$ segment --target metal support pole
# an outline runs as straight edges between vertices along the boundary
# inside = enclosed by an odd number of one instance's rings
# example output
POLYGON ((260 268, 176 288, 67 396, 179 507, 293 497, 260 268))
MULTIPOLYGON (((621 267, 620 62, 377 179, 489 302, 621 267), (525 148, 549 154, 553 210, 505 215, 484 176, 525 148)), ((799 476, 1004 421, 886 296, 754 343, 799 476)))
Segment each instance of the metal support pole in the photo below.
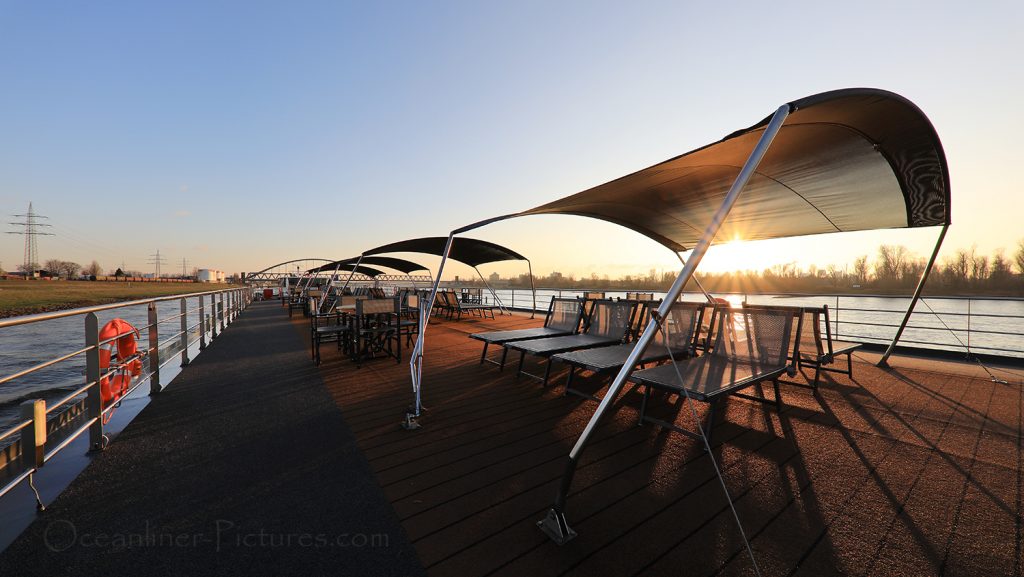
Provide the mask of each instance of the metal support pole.
POLYGON ((773 116, 731 187, 722 204, 714 215, 658 309, 657 316, 651 319, 600 403, 569 455, 553 508, 548 511, 548 515, 536 524, 560 546, 577 535, 568 525, 565 515, 565 507, 574 474, 582 452, 602 418, 618 396, 638 361, 643 355, 658 330, 657 318, 666 318, 686 283, 690 279, 729 213, 743 188, 752 176, 790 112, 789 104, 779 107, 773 116))
POLYGON ((493 289, 486 280, 476 266, 473 266, 479 277, 493 297, 501 310, 502 314, 511 314, 504 306, 500 299, 497 295, 493 289))
POLYGON ((944 224, 939 235, 935 246, 928 262, 921 276, 912 298, 911 302, 903 319, 897 330, 896 334, 885 352, 876 365, 880 367, 888 367, 888 359, 892 354, 908 323, 922 292, 930 272, 933 267, 945 236, 950 224, 944 224))
POLYGON ((218 316, 220 325, 220 331, 223 332, 225 328, 225 321, 224 292, 218 293, 219 299, 219 303, 218 316))
POLYGON ((96 451, 104 449, 103 432, 102 403, 100 385, 101 371, 100 366, 99 333, 98 320, 95 313, 88 313, 85 318, 86 370, 86 382, 90 387, 86 393, 86 417, 93 420, 90 430, 90 449, 96 451))
POLYGON ((20 406, 21 412, 21 419, 32 421, 32 425, 22 430, 21 437, 21 449, 23 462, 25 469, 34 469, 42 467, 44 463, 45 447, 47 437, 46 426, 46 401, 41 399, 23 401, 20 406))
MULTIPOLYGON (((703 294, 708 302, 712 304, 715 303, 714 299, 702 285, 699 281, 695 274, 692 278, 698 288, 703 294)), ((683 266, 687 263, 680 253, 675 253, 677 257, 680 261, 683 266)))
POLYGON ((427 299, 426 306, 420 305, 419 337, 416 341, 410 360, 410 368, 414 392, 414 403, 410 410, 407 414, 402 426, 408 430, 417 429, 421 427, 416 421, 420 416, 422 411, 421 396, 422 361, 425 336, 432 308, 436 298, 445 265, 452 247, 456 232, 451 232, 447 240, 429 298, 427 299))
POLYGON ((199 351, 205 350, 206 346, 206 336, 207 328, 204 303, 204 297, 201 295, 197 297, 198 303, 199 331, 199 351))
POLYGON ((180 300, 180 311, 181 315, 180 319, 181 343, 182 350, 181 355, 181 366, 183 367, 189 365, 188 348, 188 332, 189 330, 187 318, 187 303, 185 297, 180 300))
POLYGON ((150 394, 156 394, 161 391, 159 374, 160 366, 159 341, 158 320, 157 307, 155 301, 148 304, 148 316, 149 328, 148 332, 149 340, 149 354, 148 354, 150 374, 150 394))
POLYGON ((348 287, 350 283, 353 278, 356 271, 360 265, 363 258, 362 253, 358 258, 355 265, 354 265, 350 274, 346 281, 341 290, 342 294, 348 287))
POLYGON ((535 281, 534 276, 532 272, 532 264, 530 260, 527 260, 530 279, 531 285, 532 296, 532 300, 531 319, 535 318, 536 307, 536 292, 535 281))
MULTIPOLYGON (((339 262, 336 267, 330 278, 326 289, 323 295, 324 297, 320 303, 320 307, 322 307, 323 303, 327 301, 326 297, 333 285, 334 279, 340 269, 341 264, 339 262)), ((359 260, 361 263, 362 256, 360 254, 359 260)), ((355 268, 354 266, 352 273, 354 275, 355 268)), ((319 307, 316 312, 321 312, 319 307)), ((358 268, 358 261, 356 266, 358 268)), ((348 284, 346 281, 346 286, 348 284)), ((343 287, 342 291, 345 289, 343 287)), ((327 312, 331 312, 330 310, 327 312)))

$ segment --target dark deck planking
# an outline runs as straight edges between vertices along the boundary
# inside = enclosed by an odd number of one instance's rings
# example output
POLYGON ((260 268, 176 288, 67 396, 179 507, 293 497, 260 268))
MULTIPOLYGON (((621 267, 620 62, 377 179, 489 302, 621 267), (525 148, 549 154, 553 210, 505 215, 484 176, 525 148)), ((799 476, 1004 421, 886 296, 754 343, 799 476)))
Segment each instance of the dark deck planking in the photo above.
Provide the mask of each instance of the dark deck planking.
MULTIPOLYGON (((408 361, 374 360, 358 368, 328 345, 319 371, 309 362, 307 324, 268 303, 245 313, 87 469, 0 560, 1 574, 221 573, 232 569, 248 574, 407 574, 419 570, 405 539, 429 575, 751 575, 753 570, 707 455, 691 438, 636 424, 639 395, 628 389, 598 430, 577 472, 566 513, 579 538, 559 548, 533 525, 551 505, 567 454, 597 404, 562 393, 566 370, 559 364, 550 388, 479 362, 481 343, 467 338, 471 332, 536 326, 541 321, 522 316, 432 322, 426 345, 424 399, 429 409, 421 431, 407 432, 397 426, 411 399, 408 361), (57 515, 96 530, 130 530, 144 520, 156 520, 173 532, 208 531, 216 519, 236 519, 248 527, 309 528, 325 531, 354 526, 381 527, 394 537, 385 559, 367 550, 333 559, 335 552, 288 548, 210 553, 208 549, 115 551, 82 549, 54 556, 40 544, 43 523, 57 515), (320 437, 315 445, 299 444, 301 429, 316 421, 320 437), (269 447, 285 459, 266 461, 254 447, 269 447), (99 506, 109 495, 113 478, 120 500, 99 506), (170 476, 175 463, 203 462, 170 476), (289 471, 301 461, 306 472, 292 481, 289 471), (301 479, 322 478, 315 493, 301 479), (185 442, 213 434, 215 444, 185 442), (256 427, 226 426, 230 422, 256 422, 256 427)), ((819 393, 783 385, 784 412, 733 399, 715 430, 715 453, 764 575, 1021 575, 1021 377, 1007 385, 904 362, 888 372, 859 361, 853 379, 825 374, 819 393)), ((688 425, 692 420, 685 404, 655 397, 654 411, 688 425)), ((576 378, 581 390, 605 388, 608 378, 576 378)))
MULTIPOLYGON (((708 458, 693 440, 649 426, 635 427, 639 395, 629 389, 584 454, 569 501, 568 519, 581 536, 562 548, 554 545, 533 525, 551 504, 567 453, 597 405, 579 398, 561 396, 565 365, 557 365, 552 388, 478 362, 481 344, 466 337, 473 332, 534 326, 537 322, 519 315, 491 320, 434 321, 428 331, 423 396, 429 409, 422 430, 411 433, 397 429, 398 420, 411 398, 407 362, 377 361, 358 369, 331 350, 319 369, 430 575, 749 575, 753 570, 708 458)), ((783 385, 784 411, 780 414, 758 404, 732 399, 716 430, 715 453, 764 575, 924 575, 1021 575, 1021 377, 1009 385, 917 368, 880 369, 859 361, 854 379, 827 374, 817 396, 807 389, 783 385)), ((656 399, 655 410, 690 425, 689 410, 681 403, 656 399)), ((580 388, 605 388, 608 378, 578 379, 580 388)))

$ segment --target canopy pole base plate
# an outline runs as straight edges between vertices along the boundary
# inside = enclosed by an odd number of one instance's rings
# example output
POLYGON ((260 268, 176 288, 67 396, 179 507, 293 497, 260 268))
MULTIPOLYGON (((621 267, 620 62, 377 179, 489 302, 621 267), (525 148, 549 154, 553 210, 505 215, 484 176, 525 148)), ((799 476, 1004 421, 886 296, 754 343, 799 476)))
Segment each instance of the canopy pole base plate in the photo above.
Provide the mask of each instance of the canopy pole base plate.
POLYGON ((564 513, 551 508, 544 519, 536 523, 541 530, 559 546, 563 545, 574 538, 579 534, 568 526, 564 513))

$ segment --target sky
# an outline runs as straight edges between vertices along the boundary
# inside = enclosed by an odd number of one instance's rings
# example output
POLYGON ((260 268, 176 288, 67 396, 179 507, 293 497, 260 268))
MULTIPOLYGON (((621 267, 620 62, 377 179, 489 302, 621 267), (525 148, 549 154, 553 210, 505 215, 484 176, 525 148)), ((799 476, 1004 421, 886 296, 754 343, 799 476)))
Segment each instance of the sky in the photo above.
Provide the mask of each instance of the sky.
MULTIPOLYGON (((1004 247, 1009 254, 1023 236, 1019 134, 1023 132, 1023 2, 535 2, 147 1, 64 2, 0 0, 0 216, 23 214, 31 201, 56 236, 38 237, 38 256, 152 272, 151 255, 161 252, 164 272, 199 267, 240 273, 299 258, 341 259, 382 244, 419 236, 442 236, 461 225, 547 203, 709 143, 767 116, 785 102, 827 90, 858 86, 888 89, 912 100, 930 117, 944 145, 951 176, 953 220, 942 255, 973 246, 985 254, 1004 247)), ((678 270, 678 259, 667 249, 624 228, 579 217, 537 216, 493 224, 469 235, 506 245, 532 259, 534 272, 608 276, 678 270)), ((903 244, 921 258, 931 252, 938 228, 837 234, 712 248, 703 269, 765 268, 782 263, 843 265, 886 244, 903 244)), ((22 262, 23 236, 0 234, 0 265, 11 271, 22 262)), ((481 267, 484 274, 526 272, 520 262, 481 267)), ((445 276, 476 274, 455 264, 445 276)))

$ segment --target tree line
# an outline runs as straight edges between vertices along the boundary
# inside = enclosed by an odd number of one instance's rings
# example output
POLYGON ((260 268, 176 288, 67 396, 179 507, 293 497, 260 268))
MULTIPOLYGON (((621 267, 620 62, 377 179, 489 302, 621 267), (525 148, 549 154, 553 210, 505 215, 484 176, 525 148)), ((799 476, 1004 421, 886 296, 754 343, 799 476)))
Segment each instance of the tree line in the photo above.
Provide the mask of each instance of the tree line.
MULTIPOLYGON (((747 292, 751 293, 802 292, 813 293, 846 292, 907 293, 915 287, 927 263, 927 259, 914 253, 904 246, 884 244, 879 246, 873 255, 861 255, 850 264, 821 267, 810 265, 805 268, 794 262, 773 265, 760 271, 733 271, 721 273, 697 273, 697 278, 707 290, 715 292, 747 292)), ((993 295, 1024 296, 1024 239, 1020 239, 1010 257, 1002 248, 990 254, 980 253, 977 248, 959 249, 937 261, 930 274, 926 289, 927 294, 955 294, 967 292, 993 295)), ((538 287, 577 289, 644 290, 665 291, 676 278, 677 271, 659 273, 653 268, 648 274, 627 275, 614 279, 595 273, 585 277, 555 273, 534 278, 538 287)), ((492 274, 488 281, 494 286, 530 287, 529 275, 523 274, 507 280, 492 274)), ((691 281, 686 290, 697 290, 696 284, 691 281)))

